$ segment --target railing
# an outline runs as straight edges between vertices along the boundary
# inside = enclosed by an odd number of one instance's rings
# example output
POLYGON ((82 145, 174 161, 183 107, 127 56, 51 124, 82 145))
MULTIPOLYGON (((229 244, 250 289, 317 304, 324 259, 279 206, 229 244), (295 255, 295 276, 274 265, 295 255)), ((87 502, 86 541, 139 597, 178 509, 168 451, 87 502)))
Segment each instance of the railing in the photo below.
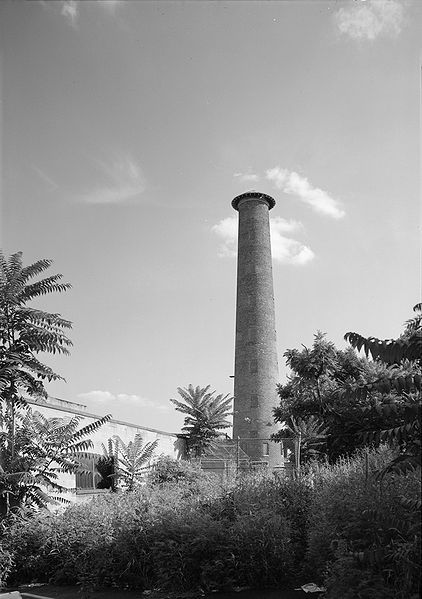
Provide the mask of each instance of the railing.
POLYGON ((269 438, 259 438, 222 439, 215 443, 206 453, 196 460, 204 470, 224 473, 268 469, 271 462, 271 470, 280 474, 285 473, 290 474, 293 470, 300 471, 300 438, 284 438, 276 442, 269 438))

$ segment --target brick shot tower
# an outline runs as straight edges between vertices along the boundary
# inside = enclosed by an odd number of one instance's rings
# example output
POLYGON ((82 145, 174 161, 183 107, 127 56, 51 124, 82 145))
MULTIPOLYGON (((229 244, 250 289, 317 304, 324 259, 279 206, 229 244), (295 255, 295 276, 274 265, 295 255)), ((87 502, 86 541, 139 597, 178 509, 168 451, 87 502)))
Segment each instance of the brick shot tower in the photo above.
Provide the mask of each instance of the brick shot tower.
POLYGON ((280 465, 282 460, 280 445, 268 441, 269 437, 276 429, 273 421, 272 408, 278 404, 276 386, 279 381, 276 342, 275 317, 269 218, 269 210, 275 206, 275 200, 268 195, 251 190, 236 197, 232 200, 232 207, 239 212, 237 282, 234 394, 233 439, 239 441, 241 447, 254 462, 267 463, 270 468, 280 465))

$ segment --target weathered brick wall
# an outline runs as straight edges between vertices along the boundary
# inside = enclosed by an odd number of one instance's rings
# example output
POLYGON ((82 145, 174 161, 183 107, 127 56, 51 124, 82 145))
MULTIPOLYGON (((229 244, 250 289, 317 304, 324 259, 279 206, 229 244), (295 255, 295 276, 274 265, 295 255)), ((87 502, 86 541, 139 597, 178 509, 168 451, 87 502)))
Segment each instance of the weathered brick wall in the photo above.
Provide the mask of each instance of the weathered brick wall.
POLYGON ((277 358, 274 301, 269 219, 269 210, 275 203, 273 199, 263 194, 250 192, 234 199, 232 204, 239 214, 236 326, 234 404, 233 437, 262 439, 263 443, 251 442, 247 452, 253 460, 266 461, 271 466, 277 466, 281 460, 280 453, 273 444, 265 445, 264 441, 275 431, 271 409, 277 404, 278 362, 277 358))

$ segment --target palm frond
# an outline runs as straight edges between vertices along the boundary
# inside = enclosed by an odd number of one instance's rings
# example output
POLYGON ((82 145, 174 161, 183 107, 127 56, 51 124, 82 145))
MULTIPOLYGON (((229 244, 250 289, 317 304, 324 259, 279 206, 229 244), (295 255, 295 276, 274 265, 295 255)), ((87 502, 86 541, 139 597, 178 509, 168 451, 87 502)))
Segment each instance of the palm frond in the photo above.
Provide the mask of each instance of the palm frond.
POLYGON ((203 388, 197 386, 195 389, 191 383, 187 388, 177 388, 178 392, 184 402, 174 399, 169 400, 175 405, 176 410, 186 415, 182 429, 187 433, 190 446, 194 448, 198 457, 211 443, 213 438, 217 437, 221 430, 230 426, 230 423, 226 420, 228 416, 232 415, 231 409, 232 405, 232 398, 227 395, 222 394, 215 396, 215 391, 209 392, 210 385, 203 388))

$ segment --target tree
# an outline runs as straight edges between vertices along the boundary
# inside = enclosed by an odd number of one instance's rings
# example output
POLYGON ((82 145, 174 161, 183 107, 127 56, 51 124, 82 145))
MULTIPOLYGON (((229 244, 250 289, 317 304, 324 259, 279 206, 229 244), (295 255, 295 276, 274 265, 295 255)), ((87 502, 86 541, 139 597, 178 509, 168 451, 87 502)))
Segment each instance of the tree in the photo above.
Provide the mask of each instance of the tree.
POLYGON ((382 398, 389 397, 389 401, 379 401, 376 407, 379 414, 385 418, 394 418, 393 426, 363 427, 362 436, 366 442, 380 441, 397 443, 401 452, 384 470, 381 475, 391 472, 406 472, 409 468, 421 468, 421 401, 422 379, 422 303, 414 305, 415 316, 406 322, 403 334, 397 339, 382 340, 372 337, 366 338, 354 332, 346 333, 345 340, 360 352, 362 348, 367 356, 371 355, 374 361, 385 365, 387 369, 384 376, 368 383, 343 390, 343 396, 354 398, 368 397, 372 393, 377 392, 382 398))
MULTIPOLYGON (((346 333, 344 337, 351 345, 359 351, 364 348, 366 356, 370 354, 374 360, 380 359, 384 363, 390 366, 399 365, 405 360, 415 362, 420 368, 422 365, 422 303, 417 303, 413 309, 415 316, 405 322, 405 329, 402 335, 396 340, 392 339, 382 340, 372 337, 365 338, 359 334, 351 332, 346 333)), ((414 386, 413 382, 407 391, 411 391, 414 386)))
POLYGON ((149 463, 158 444, 158 440, 144 444, 141 434, 137 433, 133 441, 125 444, 118 435, 114 435, 114 449, 113 453, 115 462, 115 475, 119 483, 128 491, 134 490, 137 484, 143 479, 145 474, 150 468, 149 463))
POLYGON ((61 282, 62 274, 56 274, 40 280, 32 281, 51 266, 52 260, 42 259, 28 266, 23 266, 21 252, 13 253, 7 260, 0 251, 0 427, 6 427, 8 434, 9 451, 13 460, 15 452, 15 426, 19 411, 26 407, 25 395, 36 398, 47 397, 44 381, 63 379, 49 367, 38 360, 36 356, 39 352, 67 354, 72 343, 65 333, 72 325, 59 314, 46 312, 27 305, 30 301, 46 294, 67 291, 72 285, 61 282))
MULTIPOLYGON (((365 446, 369 442, 360 434, 363 429, 373 430, 397 426, 397 414, 379 411, 379 405, 393 401, 392 393, 382 395, 375 383, 389 376, 388 364, 378 361, 371 361, 364 357, 359 357, 353 349, 339 350, 325 338, 325 334, 319 332, 315 335, 313 346, 309 349, 303 346, 302 350, 292 349, 285 353, 287 365, 291 368, 292 374, 285 385, 278 385, 280 404, 274 411, 275 422, 286 423, 291 417, 306 421, 311 417, 316 419, 325 431, 325 447, 321 445, 329 459, 334 462, 339 456, 352 453, 357 449, 365 446), (374 385, 370 393, 358 393, 351 390, 368 389, 370 385, 374 385)), ((406 377, 414 368, 408 364, 401 364, 399 368, 401 374, 406 377)), ((379 444, 380 440, 374 437, 371 442, 372 446, 379 444)), ((403 412, 405 406, 400 406, 399 411, 403 412)))
MULTIPOLYGON (((292 373, 284 385, 277 385, 281 404, 274 409, 274 420, 286 426, 292 422, 301 423, 306 429, 308 421, 316 437, 325 437, 319 445, 319 449, 324 451, 332 460, 342 453, 350 453, 355 449, 356 443, 352 436, 346 435, 339 442, 337 431, 344 428, 344 423, 339 424, 338 415, 348 413, 348 424, 354 423, 354 407, 344 404, 338 407, 336 400, 336 391, 341 384, 364 379, 366 375, 367 365, 365 360, 359 358, 352 349, 344 351, 338 350, 333 343, 327 340, 325 334, 319 331, 314 336, 312 348, 290 349, 285 352, 286 362, 292 373)), ((281 438, 284 434, 283 429, 274 435, 275 440, 281 438)), ((307 458, 307 452, 303 452, 303 458, 307 458)))
POLYGON ((374 338, 365 338, 355 333, 346 333, 345 338, 353 347, 340 351, 320 333, 316 333, 312 349, 288 350, 285 354, 292 373, 287 383, 278 387, 280 404, 274 411, 275 421, 285 424, 291 417, 305 420, 314 416, 326 431, 326 455, 333 462, 341 455, 353 453, 356 449, 367 446, 377 446, 382 442, 395 439, 402 448, 402 456, 395 465, 408 463, 410 454, 415 456, 420 443, 420 401, 422 348, 421 339, 421 312, 419 304, 415 308, 416 316, 406 323, 405 331, 399 339, 382 341, 374 338), (354 350, 364 349, 366 357, 359 357, 354 350))
POLYGON ((33 503, 42 507, 51 500, 51 492, 61 492, 66 489, 56 481, 60 472, 74 472, 80 467, 79 458, 92 444, 86 437, 111 417, 109 415, 78 430, 80 418, 75 416, 68 421, 61 419, 49 419, 31 411, 26 400, 28 396, 36 399, 47 398, 45 382, 63 378, 37 358, 38 353, 68 354, 72 343, 65 333, 73 325, 57 313, 50 313, 28 305, 32 301, 51 293, 67 291, 71 287, 70 283, 63 283, 61 273, 38 279, 52 264, 52 260, 42 259, 27 266, 23 265, 21 252, 14 253, 7 259, 0 251, 0 508, 5 514, 9 509, 33 503))
POLYGON ((79 429, 82 416, 75 416, 68 418, 48 418, 28 408, 21 422, 16 423, 15 434, 14 454, 10 450, 11 445, 9 441, 10 430, 0 432, 0 514, 4 516, 11 510, 34 504, 41 507, 61 500, 60 495, 69 489, 58 482, 60 473, 75 473, 81 470, 81 461, 93 445, 88 436, 97 430, 111 418, 110 414, 79 429))
POLYGON ((183 403, 175 399, 169 399, 176 407, 177 411, 186 414, 182 430, 187 432, 188 448, 196 458, 200 458, 211 445, 216 438, 221 434, 221 430, 230 427, 227 417, 231 415, 232 402, 233 398, 228 395, 223 396, 222 394, 215 396, 215 391, 209 393, 210 385, 204 388, 196 387, 196 388, 189 384, 188 388, 178 388, 177 390, 184 402, 183 403))
POLYGON ((326 445, 326 438, 327 430, 317 416, 312 415, 307 418, 303 419, 299 417, 290 416, 284 423, 284 427, 278 432, 272 435, 273 441, 282 441, 285 439, 291 439, 300 440, 300 462, 306 462, 312 459, 318 458, 325 453, 326 445))

